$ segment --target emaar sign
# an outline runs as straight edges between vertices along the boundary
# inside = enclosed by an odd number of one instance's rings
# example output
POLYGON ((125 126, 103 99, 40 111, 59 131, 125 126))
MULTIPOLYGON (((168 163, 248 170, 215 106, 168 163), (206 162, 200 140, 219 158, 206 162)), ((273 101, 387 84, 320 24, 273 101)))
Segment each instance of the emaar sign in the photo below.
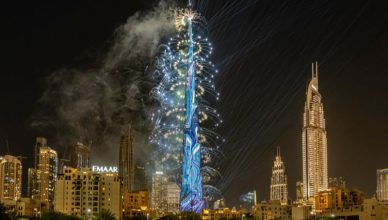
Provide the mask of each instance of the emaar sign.
POLYGON ((115 166, 101 166, 94 165, 92 166, 92 170, 93 172, 108 173, 118 173, 118 168, 115 166))

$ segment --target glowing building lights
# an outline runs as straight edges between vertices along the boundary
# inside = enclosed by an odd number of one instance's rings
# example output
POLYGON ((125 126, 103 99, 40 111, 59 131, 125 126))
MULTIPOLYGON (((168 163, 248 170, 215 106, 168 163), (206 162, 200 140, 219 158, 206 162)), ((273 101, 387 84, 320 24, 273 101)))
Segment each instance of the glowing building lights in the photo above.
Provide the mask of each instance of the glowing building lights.
POLYGON ((204 206, 204 199, 209 198, 209 191, 216 191, 208 183, 212 176, 217 175, 217 171, 209 167, 213 155, 219 153, 215 148, 224 139, 210 129, 223 123, 216 110, 208 106, 212 98, 218 101, 219 93, 215 91, 214 80, 216 72, 214 66, 208 59, 212 49, 208 40, 203 37, 206 33, 206 22, 199 14, 190 9, 182 9, 175 12, 175 24, 177 35, 171 38, 167 44, 162 45, 162 52, 156 59, 156 66, 155 77, 161 82, 153 89, 152 93, 161 106, 151 114, 155 127, 150 141, 159 147, 158 153, 161 166, 166 174, 174 179, 181 180, 180 189, 180 210, 200 213, 204 206))
POLYGON ((325 124, 324 114, 321 94, 318 91, 318 63, 312 64, 312 78, 309 83, 307 91, 307 99, 305 105, 305 110, 304 114, 302 135, 303 159, 303 191, 305 201, 313 201, 315 195, 320 191, 326 190, 328 187, 328 176, 327 153, 327 144, 325 124))

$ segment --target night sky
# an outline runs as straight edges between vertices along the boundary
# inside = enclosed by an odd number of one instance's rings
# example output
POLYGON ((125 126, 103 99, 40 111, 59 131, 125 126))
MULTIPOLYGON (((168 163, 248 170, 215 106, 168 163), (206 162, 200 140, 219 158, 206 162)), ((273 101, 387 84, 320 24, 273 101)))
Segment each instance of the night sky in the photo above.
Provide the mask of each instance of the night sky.
MULTIPOLYGON (((269 195, 269 185, 272 162, 276 152, 276 146, 280 146, 288 177, 289 195, 295 200, 295 181, 302 180, 301 135, 306 86, 311 74, 311 62, 319 61, 319 89, 323 97, 327 129, 329 176, 341 176, 347 181, 347 186, 361 189, 369 196, 373 196, 376 185, 376 169, 388 167, 388 93, 386 89, 388 80, 387 64, 388 50, 388 7, 381 1, 279 1, 219 0, 205 1, 195 1, 195 8, 207 17, 209 28, 209 39, 213 42, 215 54, 212 58, 220 71, 216 85, 221 94, 220 102, 216 105, 223 117, 224 123, 218 131, 227 140, 222 147, 225 157, 220 170, 223 176, 217 185, 224 194, 228 205, 237 204, 239 195, 254 189, 258 191, 258 200, 265 200, 269 195)), ((121 1, 36 1, 3 6, 2 31, 2 68, 0 92, 2 103, 0 113, 0 154, 6 153, 5 140, 9 142, 11 154, 28 156, 23 168, 32 166, 32 156, 35 135, 47 136, 50 145, 61 151, 52 138, 53 130, 36 130, 31 125, 35 115, 42 111, 37 102, 47 89, 47 77, 60 69, 67 68, 84 69, 92 65, 107 51, 114 38, 115 29, 126 22, 128 18, 138 11, 145 12, 156 6, 156 1, 121 1)))

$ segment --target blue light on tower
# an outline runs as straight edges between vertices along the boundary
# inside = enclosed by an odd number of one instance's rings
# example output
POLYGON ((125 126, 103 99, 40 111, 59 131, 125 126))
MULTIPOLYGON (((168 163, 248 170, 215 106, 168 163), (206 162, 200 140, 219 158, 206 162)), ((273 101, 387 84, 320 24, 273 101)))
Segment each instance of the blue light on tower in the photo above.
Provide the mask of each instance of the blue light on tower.
POLYGON ((212 52, 212 47, 207 38, 203 37, 206 33, 206 23, 203 17, 190 9, 181 9, 176 11, 174 20, 177 34, 169 40, 167 44, 161 45, 162 50, 160 55, 156 58, 156 67, 155 76, 160 82, 151 92, 161 105, 151 116, 155 126, 150 140, 158 146, 159 158, 161 164, 168 174, 181 181, 180 208, 181 212, 190 212, 201 213, 205 203, 204 200, 209 199, 209 192, 216 189, 208 183, 212 176, 217 174, 216 170, 210 167, 213 154, 217 153, 222 138, 212 131, 209 125, 216 127, 222 122, 217 111, 209 105, 211 96, 218 101, 219 95, 214 88, 214 75, 218 72, 208 58, 212 52))
POLYGON ((198 141, 198 115, 196 97, 196 91, 195 78, 196 70, 193 55, 193 43, 192 22, 192 18, 188 16, 187 22, 188 30, 188 54, 187 63, 188 67, 186 87, 186 112, 185 116, 184 139, 183 159, 182 170, 182 180, 180 200, 180 210, 183 212, 189 212, 189 211, 198 213, 202 212, 204 205, 202 197, 202 179, 200 171, 201 163, 201 147, 198 141))

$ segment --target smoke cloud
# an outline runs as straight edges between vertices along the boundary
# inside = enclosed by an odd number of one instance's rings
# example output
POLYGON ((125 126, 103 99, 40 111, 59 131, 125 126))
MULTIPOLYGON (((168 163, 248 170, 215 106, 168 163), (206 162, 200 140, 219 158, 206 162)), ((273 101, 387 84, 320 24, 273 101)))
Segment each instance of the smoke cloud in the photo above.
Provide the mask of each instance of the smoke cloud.
MULTIPOLYGON (((111 164, 116 164, 118 160, 118 152, 120 136, 129 124, 136 130, 136 145, 146 145, 147 132, 149 128, 147 120, 147 111, 154 103, 148 94, 154 85, 151 73, 147 68, 152 61, 161 41, 173 31, 173 24, 171 20, 173 11, 167 8, 167 2, 161 2, 152 10, 145 12, 139 12, 128 18, 127 22, 116 29, 113 42, 109 50, 98 63, 98 67, 81 69, 73 69, 65 68, 53 73, 45 79, 47 87, 38 102, 33 118, 32 128, 50 134, 49 138, 54 148, 64 153, 66 148, 77 141, 92 145, 92 159, 94 163, 111 164)), ((136 146, 137 154, 141 159, 146 155, 150 148, 146 146, 136 146)))

